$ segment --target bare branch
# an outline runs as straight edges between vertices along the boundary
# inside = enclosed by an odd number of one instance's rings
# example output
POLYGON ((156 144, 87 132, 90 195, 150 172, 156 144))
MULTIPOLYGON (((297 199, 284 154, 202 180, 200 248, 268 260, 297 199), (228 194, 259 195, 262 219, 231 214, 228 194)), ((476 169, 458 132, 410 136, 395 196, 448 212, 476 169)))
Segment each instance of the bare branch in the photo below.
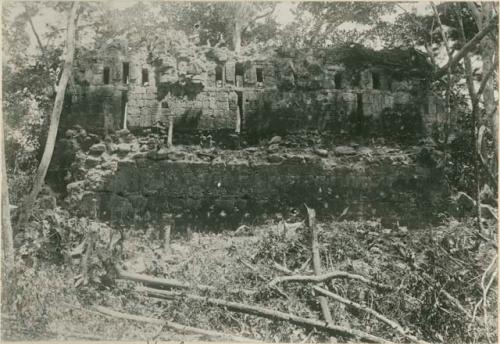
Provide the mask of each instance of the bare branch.
POLYGON ((470 41, 465 44, 462 48, 453 58, 449 60, 447 64, 442 67, 435 73, 434 77, 439 78, 446 74, 448 70, 448 68, 452 68, 454 66, 464 58, 486 35, 497 27, 497 21, 499 16, 495 15, 484 28, 473 37, 470 41))
POLYGON ((245 342, 250 342, 255 343, 260 341, 252 339, 210 330, 208 330, 197 328, 159 319, 136 315, 115 311, 106 307, 100 306, 95 306, 94 309, 101 314, 116 318, 135 321, 148 323, 157 325, 161 325, 164 327, 169 328, 181 333, 192 333, 210 337, 214 339, 230 341, 245 342))
POLYGON ((242 303, 227 301, 220 299, 201 296, 198 295, 167 291, 144 287, 141 287, 136 290, 145 293, 150 296, 161 299, 183 299, 202 302, 207 304, 224 308, 233 311, 241 313, 250 314, 270 319, 276 319, 289 322, 302 327, 311 328, 315 328, 324 332, 330 333, 333 335, 339 335, 344 337, 353 338, 359 341, 387 344, 393 343, 385 339, 362 331, 332 324, 328 324, 324 321, 300 317, 295 315, 274 310, 258 306, 250 305, 242 303))
POLYGON ((40 49, 42 53, 42 55, 45 55, 45 48, 42 43, 40 38, 34 26, 31 16, 28 15, 28 21, 32 30, 34 34, 40 49))
POLYGON ((445 43, 445 47, 447 54, 450 60, 452 57, 451 50, 450 50, 448 38, 445 31, 444 30, 439 14, 435 5, 432 1, 431 4, 435 17, 436 20, 439 26, 441 35, 444 43, 445 43))
MULTIPOLYGON (((201 285, 191 285, 191 284, 172 279, 161 278, 130 272, 119 269, 116 269, 117 273, 119 279, 127 280, 142 283, 157 287, 165 287, 183 289, 195 289, 197 288, 204 291, 214 291, 217 289, 213 286, 201 285)), ((238 289, 232 289, 227 292, 235 294, 242 292, 248 295, 256 294, 252 290, 238 289)))
POLYGON ((269 283, 270 286, 275 285, 281 283, 291 282, 312 283, 319 283, 328 281, 328 280, 341 278, 357 280, 366 284, 383 289, 391 290, 394 289, 392 286, 385 284, 372 281, 360 275, 352 274, 347 272, 341 271, 335 271, 327 273, 320 275, 300 275, 284 276, 276 278, 269 283))
POLYGON ((388 318, 371 308, 357 303, 353 301, 331 292, 327 290, 317 286, 312 288, 316 291, 337 301, 359 310, 363 311, 372 315, 376 318, 385 323, 391 327, 400 334, 405 337, 416 343, 427 344, 427 342, 420 340, 414 336, 407 333, 407 332, 401 325, 394 321, 388 318))
POLYGON ((260 19, 270 16, 275 10, 276 6, 277 3, 273 3, 273 5, 270 10, 270 11, 264 13, 260 15, 258 15, 251 19, 247 24, 242 30, 241 32, 243 33, 254 23, 260 19))

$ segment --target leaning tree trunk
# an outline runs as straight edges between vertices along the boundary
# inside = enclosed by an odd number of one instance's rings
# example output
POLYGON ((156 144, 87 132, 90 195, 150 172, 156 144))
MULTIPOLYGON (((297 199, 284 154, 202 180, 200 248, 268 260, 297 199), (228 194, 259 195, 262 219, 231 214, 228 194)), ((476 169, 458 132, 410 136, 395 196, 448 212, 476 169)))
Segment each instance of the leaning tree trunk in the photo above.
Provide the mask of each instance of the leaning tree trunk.
POLYGON ((67 85, 72 73, 75 47, 75 37, 77 17, 77 11, 79 7, 79 2, 73 2, 68 20, 63 72, 57 87, 57 92, 51 116, 49 129, 43 155, 36 173, 31 191, 25 200, 18 220, 18 225, 22 225, 29 219, 35 200, 42 188, 53 153, 56 139, 67 85))
POLYGON ((10 276, 14 266, 14 256, 13 235, 10 214, 10 206, 8 185, 7 178, 5 154, 5 140, 3 120, 3 114, 0 110, 0 142, 1 164, 1 179, 2 183, 1 190, 1 238, 3 255, 2 266, 2 277, 5 282, 10 281, 10 276))

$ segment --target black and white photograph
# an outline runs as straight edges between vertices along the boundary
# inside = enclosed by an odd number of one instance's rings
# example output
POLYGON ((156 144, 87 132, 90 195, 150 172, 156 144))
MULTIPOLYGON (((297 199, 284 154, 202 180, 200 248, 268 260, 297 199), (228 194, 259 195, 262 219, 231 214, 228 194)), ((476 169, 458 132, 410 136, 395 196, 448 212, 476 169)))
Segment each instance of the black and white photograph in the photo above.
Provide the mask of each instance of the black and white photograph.
POLYGON ((194 342, 257 343, 379 343, 383 344, 498 343, 498 67, 499 1, 416 1, 412 2, 344 1, 38 1, 2 0, 2 106, 0 122, 1 176, 1 341, 184 343, 194 342))

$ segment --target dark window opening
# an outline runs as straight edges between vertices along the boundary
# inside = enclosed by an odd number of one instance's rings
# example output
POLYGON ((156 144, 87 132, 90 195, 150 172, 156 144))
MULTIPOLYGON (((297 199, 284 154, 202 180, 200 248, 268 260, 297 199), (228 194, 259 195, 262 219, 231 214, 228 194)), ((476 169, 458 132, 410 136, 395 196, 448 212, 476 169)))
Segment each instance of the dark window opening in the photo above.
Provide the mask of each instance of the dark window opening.
POLYGON ((243 87, 244 77, 244 67, 243 63, 236 63, 235 66, 235 83, 236 87, 243 87))
POLYGON ((236 63, 235 68, 235 75, 238 76, 243 76, 244 74, 244 67, 243 63, 236 63))
POLYGON ((63 106, 68 110, 70 110, 72 105, 73 100, 75 96, 72 94, 68 92, 66 92, 64 101, 63 106))
POLYGON ((142 68, 142 84, 145 84, 149 82, 149 74, 148 69, 144 68, 143 70, 142 68))
POLYGON ((341 89, 342 87, 342 73, 339 72, 335 74, 334 78, 335 88, 337 89, 341 89))
POLYGON ((110 82, 110 68, 108 67, 104 67, 103 72, 103 83, 105 84, 109 84, 110 82))
POLYGON ((360 87, 361 80, 361 76, 360 73, 356 73, 353 80, 353 86, 356 87, 360 87))
POLYGON ((256 73, 257 81, 258 83, 262 83, 263 81, 263 68, 256 68, 256 73))
POLYGON ((129 63, 127 62, 123 62, 122 67, 122 79, 123 83, 128 84, 129 80, 129 63))
POLYGON ((223 70, 221 66, 216 66, 215 72, 216 80, 217 81, 222 81, 223 77, 223 70))
POLYGON ((216 66, 215 70, 216 84, 217 87, 222 87, 223 83, 223 67, 221 66, 216 66))
POLYGON ((161 108, 169 108, 168 102, 162 102, 161 104, 161 108))
POLYGON ((377 89, 377 90, 381 88, 380 75, 379 73, 375 72, 372 73, 373 89, 377 89))

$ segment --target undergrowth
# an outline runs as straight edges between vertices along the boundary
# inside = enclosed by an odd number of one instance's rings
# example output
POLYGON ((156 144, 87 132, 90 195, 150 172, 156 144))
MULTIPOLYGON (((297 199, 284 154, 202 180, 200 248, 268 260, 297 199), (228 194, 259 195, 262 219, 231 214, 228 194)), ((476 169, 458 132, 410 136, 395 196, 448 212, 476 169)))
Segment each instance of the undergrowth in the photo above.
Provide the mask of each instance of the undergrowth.
MULTIPOLYGON (((483 296, 482 278, 487 269, 495 255, 495 250, 478 240, 472 222, 459 222, 449 218, 442 226, 409 231, 404 226, 389 230, 377 221, 335 221, 318 224, 320 253, 324 272, 339 270, 363 276, 373 281, 392 286, 392 290, 382 290, 351 279, 335 279, 320 285, 332 292, 375 310, 398 323, 416 337, 432 342, 482 342, 496 338, 496 287, 489 290, 486 307, 477 307, 474 322, 442 293, 447 292, 470 314, 483 296)), ((157 326, 109 318, 92 312, 92 305, 103 305, 119 311, 178 322, 182 324, 224 332, 270 342, 328 341, 330 335, 281 321, 233 312, 198 301, 152 299, 137 291, 133 282, 103 279, 102 254, 97 256, 92 267, 95 278, 82 284, 77 277, 81 272, 81 260, 69 257, 67 252, 75 249, 85 236, 77 233, 90 233, 92 228, 99 233, 95 248, 105 250, 110 227, 87 219, 68 219, 60 211, 45 221, 53 227, 57 225, 60 250, 48 251, 49 242, 26 247, 30 252, 18 261, 15 296, 3 314, 2 339, 74 338, 99 339, 200 339, 200 336, 181 336, 157 326)), ((259 306, 307 318, 321 319, 321 309, 311 284, 287 283, 272 287, 269 282, 284 275, 283 268, 298 276, 311 274, 311 240, 308 228, 301 222, 290 224, 269 224, 243 232, 193 233, 191 238, 175 237, 171 244, 171 254, 166 254, 156 231, 128 230, 121 255, 107 256, 129 271, 175 279, 192 284, 191 293, 259 306), (214 286, 216 291, 204 291, 199 285, 214 286)), ((357 308, 329 300, 335 324, 364 331, 397 342, 405 340, 388 326, 357 308)), ((56 237, 51 231, 45 231, 42 220, 41 237, 56 237)))

